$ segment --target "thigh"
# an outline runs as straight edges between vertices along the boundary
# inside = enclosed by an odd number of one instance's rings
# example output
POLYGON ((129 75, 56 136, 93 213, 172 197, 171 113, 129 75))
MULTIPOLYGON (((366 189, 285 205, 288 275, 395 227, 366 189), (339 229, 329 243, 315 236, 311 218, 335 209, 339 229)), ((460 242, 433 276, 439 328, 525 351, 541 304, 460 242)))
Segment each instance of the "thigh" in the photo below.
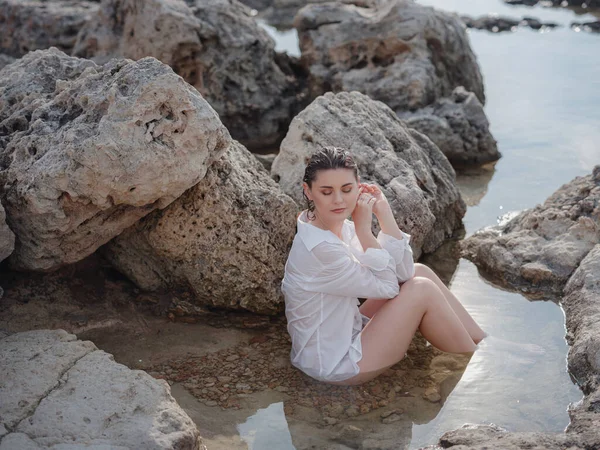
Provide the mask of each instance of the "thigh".
POLYGON ((359 310, 362 314, 370 318, 372 318, 389 299, 377 298, 369 298, 359 306, 359 310))
POLYGON ((419 293, 419 282, 412 282, 403 285, 399 295, 394 298, 384 302, 378 312, 369 322, 361 332, 362 358, 358 363, 361 371, 365 373, 384 370, 402 359, 407 350, 427 308, 419 293))

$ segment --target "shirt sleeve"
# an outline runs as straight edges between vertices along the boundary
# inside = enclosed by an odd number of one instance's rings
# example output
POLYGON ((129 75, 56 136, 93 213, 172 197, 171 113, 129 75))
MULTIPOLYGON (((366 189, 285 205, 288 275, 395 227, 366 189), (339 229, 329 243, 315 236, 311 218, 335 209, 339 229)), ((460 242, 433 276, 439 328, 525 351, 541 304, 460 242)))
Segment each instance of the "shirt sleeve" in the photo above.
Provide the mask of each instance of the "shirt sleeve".
POLYGON ((319 273, 306 282, 305 289, 314 292, 320 292, 340 296, 363 298, 392 298, 399 294, 399 286, 395 270, 395 262, 387 250, 370 248, 362 256, 360 261, 347 251, 343 246, 324 241, 313 248, 312 252, 320 265, 319 273))
POLYGON ((404 282, 413 277, 415 273, 413 254, 412 249, 409 244, 411 236, 401 231, 403 239, 398 239, 380 231, 377 237, 377 239, 382 248, 386 249, 395 262, 395 270, 398 282, 404 282))

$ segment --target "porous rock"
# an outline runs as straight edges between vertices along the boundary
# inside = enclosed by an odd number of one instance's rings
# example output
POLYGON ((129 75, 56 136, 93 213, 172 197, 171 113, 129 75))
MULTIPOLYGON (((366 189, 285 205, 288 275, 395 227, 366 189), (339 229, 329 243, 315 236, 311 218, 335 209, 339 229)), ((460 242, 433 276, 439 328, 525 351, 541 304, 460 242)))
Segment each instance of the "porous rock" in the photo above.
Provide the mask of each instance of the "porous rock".
POLYGON ((0 450, 18 449, 110 448, 181 449, 200 450, 203 446, 199 433, 192 421, 171 396, 168 384, 164 381, 154 379, 143 371, 133 370, 115 362, 111 355, 97 349, 91 341, 77 341, 75 336, 62 330, 38 330, 13 334, 0 340, 0 354, 2 358, 0 396, 0 415, 7 432, 0 443, 0 450))
POLYGON ((50 1, 36 0, 0 0, 0 22, 2 31, 0 35, 0 52, 16 58, 20 57, 31 51, 55 47, 69 54, 75 43, 79 31, 90 17, 98 11, 98 4, 89 1, 71 0, 54 0, 50 1))
POLYGON ((560 294, 566 282, 582 260, 593 247, 600 242, 600 166, 596 166, 591 174, 577 178, 564 185, 548 198, 543 204, 522 212, 500 225, 486 228, 477 232, 462 242, 462 253, 492 278, 506 285, 532 292, 540 292, 560 294))
POLYGON ((6 66, 12 63, 17 59, 3 53, 0 53, 0 70, 6 66))
POLYGON ((295 221, 298 209, 294 201, 282 192, 258 160, 236 141, 220 160, 212 165, 204 179, 165 209, 151 214, 107 245, 105 253, 115 266, 143 289, 158 290, 176 287, 189 287, 193 291, 196 303, 231 309, 242 309, 269 314, 282 310, 283 302, 280 285, 288 252, 295 232, 295 221))
POLYGON ((497 148, 497 144, 489 129, 489 124, 481 103, 473 93, 467 91, 462 87, 456 87, 449 98, 440 99, 431 105, 413 112, 400 112, 399 115, 409 127, 413 128, 428 136, 442 151, 454 167, 474 165, 479 165, 498 160, 501 155, 497 148))
POLYGON ((0 175, 4 188, 1 195, 7 215, 7 222, 16 235, 15 250, 10 258, 12 266, 19 269, 50 270, 82 259, 154 209, 163 208, 204 177, 208 166, 221 155, 230 141, 229 134, 214 111, 201 95, 168 67, 151 57, 138 61, 114 60, 101 67, 87 60, 70 57, 55 49, 31 53, 0 71, 0 175))
POLYGON ((485 100, 482 78, 475 56, 470 47, 465 28, 458 16, 420 5, 410 0, 379 0, 372 9, 336 2, 309 5, 300 10, 294 20, 294 25, 298 31, 302 55, 301 62, 310 73, 309 84, 311 96, 315 97, 329 91, 359 91, 385 103, 395 111, 414 110, 432 103, 440 98, 449 96, 455 87, 462 86, 475 94, 483 104, 485 100))
POLYGON ((361 180, 379 185, 389 201, 400 228, 412 235, 411 244, 415 255, 432 252, 456 229, 461 227, 466 208, 455 185, 455 172, 442 152, 427 137, 415 130, 407 127, 389 107, 358 92, 328 93, 318 98, 292 121, 289 131, 273 164, 271 174, 280 184, 283 190, 302 205, 302 180, 307 160, 314 151, 325 146, 341 147, 349 151, 357 163, 361 180))
POLYGON ((4 208, 0 203, 0 261, 6 259, 12 252, 14 250, 15 236, 11 229, 10 229, 6 223, 6 214, 4 208))
POLYGON ((146 56, 153 56, 171 67, 207 99, 235 138, 250 148, 262 148, 279 142, 297 110, 298 97, 297 64, 289 57, 275 53, 273 39, 257 24, 249 8, 234 0, 186 0, 104 0, 99 13, 81 31, 73 54, 102 62, 117 56, 136 60, 146 56))

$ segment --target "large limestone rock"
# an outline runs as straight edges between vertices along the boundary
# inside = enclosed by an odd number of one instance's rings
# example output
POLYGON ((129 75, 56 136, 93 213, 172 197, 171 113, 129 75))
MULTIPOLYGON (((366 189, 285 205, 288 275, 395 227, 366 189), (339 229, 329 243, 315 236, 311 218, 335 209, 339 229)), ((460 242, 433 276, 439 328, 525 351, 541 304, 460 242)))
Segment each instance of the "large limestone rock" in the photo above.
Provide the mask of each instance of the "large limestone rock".
POLYGON ((0 52, 15 57, 20 57, 31 51, 56 47, 65 52, 70 53, 75 43, 79 30, 98 9, 98 4, 89 1, 71 0, 54 0, 50 1, 38 0, 0 0, 0 22, 1 26, 0 41, 0 52))
POLYGON ((278 143, 297 110, 295 64, 285 55, 275 54, 273 41, 252 17, 250 9, 234 0, 186 0, 105 0, 99 13, 81 30, 73 55, 94 59, 98 63, 118 55, 136 60, 146 56, 152 56, 169 65, 190 84, 197 88, 216 110, 233 136, 251 148, 260 148, 278 143))
POLYGON ((209 165, 220 156, 230 142, 229 134, 215 112, 197 92, 167 66, 150 57, 139 61, 114 60, 101 67, 87 60, 70 57, 55 49, 32 52, 0 72, 0 175, 4 188, 1 194, 9 225, 18 237, 10 260, 12 266, 19 269, 50 270, 82 259, 156 208, 163 208, 203 178, 209 165))
POLYGON ((91 341, 77 341, 77 337, 62 330, 39 330, 13 334, 0 339, 1 378, 0 389, 0 415, 3 431, 0 435, 0 450, 29 449, 101 448, 122 449, 181 449, 200 450, 203 446, 199 433, 192 421, 171 396, 168 384, 162 380, 156 380, 143 371, 133 370, 115 362, 111 355, 97 349, 91 341))
POLYGON ((0 203, 0 261, 4 260, 11 254, 14 249, 15 235, 6 223, 6 214, 4 209, 0 203))
POLYGON ((167 208, 150 215, 107 245, 105 252, 114 265, 143 289, 156 290, 178 287, 192 289, 196 303, 231 309, 244 309, 260 313, 271 313, 281 310, 283 304, 280 286, 288 251, 295 232, 296 204, 284 194, 255 157, 240 144, 234 143, 222 159, 211 166, 205 178, 167 208))
POLYGON ((272 166, 271 174, 281 184, 282 190, 303 205, 301 185, 307 159, 315 150, 327 146, 334 146, 346 149, 352 154, 358 165, 361 180, 378 184, 383 190, 391 205, 398 223, 402 229, 412 235, 411 244, 417 258, 422 252, 432 252, 461 225, 466 208, 455 185, 455 174, 447 159, 429 139, 417 131, 409 128, 385 105, 357 92, 348 93, 343 92, 338 94, 328 93, 318 98, 292 121, 290 129, 272 166))
POLYGON ((489 124, 482 105, 474 94, 466 91, 463 87, 457 87, 449 98, 440 99, 431 105, 413 112, 408 111, 399 114, 409 127, 413 128, 428 136, 443 152, 455 168, 473 165, 479 165, 498 160, 500 156, 496 143, 489 129, 489 124))
POLYGON ((484 103, 484 91, 482 77, 462 22, 457 16, 417 4, 411 0, 378 0, 376 7, 368 8, 339 3, 312 4, 300 10, 294 20, 294 25, 298 30, 302 55, 301 62, 310 72, 310 89, 313 97, 328 91, 359 91, 385 103, 395 111, 415 110, 428 105, 441 98, 449 96, 455 87, 462 86, 476 95, 480 102, 484 103))
POLYGON ((543 204, 519 214, 507 222, 498 226, 486 228, 474 234, 462 243, 462 254, 473 262, 482 270, 498 281, 509 286, 521 288, 525 290, 559 294, 572 273, 590 250, 600 242, 600 166, 596 166, 592 174, 576 178, 563 186, 546 200, 543 204))

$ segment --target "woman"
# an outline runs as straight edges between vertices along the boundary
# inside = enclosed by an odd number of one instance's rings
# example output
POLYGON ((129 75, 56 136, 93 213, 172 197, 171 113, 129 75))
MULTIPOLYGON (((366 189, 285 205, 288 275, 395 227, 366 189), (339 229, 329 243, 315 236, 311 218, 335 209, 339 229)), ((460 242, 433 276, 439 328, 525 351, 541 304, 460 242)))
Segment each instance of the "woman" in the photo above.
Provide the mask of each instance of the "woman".
POLYGON ((485 334, 456 298, 430 269, 423 265, 414 263, 409 242, 410 236, 399 229, 387 200, 378 186, 360 183, 357 167, 348 152, 335 148, 325 148, 311 156, 305 171, 302 190, 309 206, 297 218, 297 232, 286 265, 282 288, 285 297, 288 331, 292 339, 291 363, 313 378, 333 384, 355 385, 372 379, 403 358, 417 328, 432 345, 445 352, 471 353, 485 334), (372 214, 377 217, 381 230, 376 239, 371 232, 372 214), (361 306, 357 298, 368 298, 361 306))

